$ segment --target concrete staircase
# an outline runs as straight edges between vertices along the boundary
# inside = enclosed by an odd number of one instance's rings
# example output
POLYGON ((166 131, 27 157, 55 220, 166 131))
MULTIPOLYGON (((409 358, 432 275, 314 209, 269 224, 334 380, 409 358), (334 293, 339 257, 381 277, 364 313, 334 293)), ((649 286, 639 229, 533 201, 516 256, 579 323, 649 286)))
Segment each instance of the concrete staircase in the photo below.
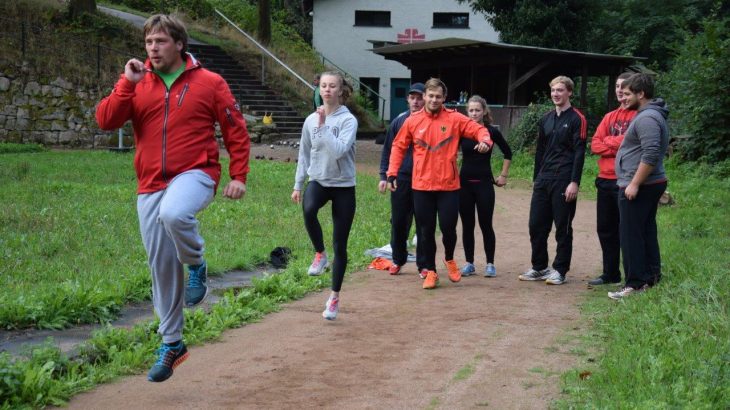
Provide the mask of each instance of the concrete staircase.
POLYGON ((260 117, 268 113, 272 113, 274 121, 282 139, 300 138, 304 120, 290 105, 288 101, 263 84, 258 77, 254 76, 217 46, 198 44, 189 44, 188 49, 201 63, 206 68, 221 75, 227 82, 237 101, 241 106, 244 113, 260 117))

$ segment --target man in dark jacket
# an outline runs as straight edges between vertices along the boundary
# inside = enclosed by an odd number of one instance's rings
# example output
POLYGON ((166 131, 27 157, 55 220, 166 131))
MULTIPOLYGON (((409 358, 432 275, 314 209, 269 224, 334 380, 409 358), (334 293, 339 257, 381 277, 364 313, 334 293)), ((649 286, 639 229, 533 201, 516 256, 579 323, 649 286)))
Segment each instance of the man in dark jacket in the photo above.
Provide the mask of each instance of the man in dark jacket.
POLYGON ((558 76, 550 82, 552 100, 556 108, 543 116, 538 125, 537 149, 535 159, 533 192, 530 207, 529 228, 532 251, 532 268, 519 276, 519 280, 530 281, 544 280, 546 284, 558 285, 563 284, 570 267, 572 252, 572 221, 575 214, 577 197, 584 162, 587 126, 585 118, 581 112, 571 106, 570 99, 574 85, 570 77, 558 76), (548 266, 549 259, 547 241, 554 221, 556 229, 557 250, 552 268, 548 266))
MULTIPOLYGON (((398 275, 402 267, 407 261, 407 243, 414 214, 413 195, 411 184, 412 162, 412 147, 408 150, 397 176, 397 189, 391 193, 391 238, 390 243, 393 256, 393 264, 388 271, 392 275, 398 275)), ((424 105, 423 92, 424 94, 424 83, 415 83, 411 85, 407 99, 409 109, 398 115, 391 123, 386 135, 381 156, 379 191, 385 194, 387 182, 386 173, 389 163, 392 144, 401 127, 410 114, 421 110, 424 105)), ((422 252, 418 252, 417 244, 417 268, 421 277, 425 278, 421 271, 424 265, 420 263, 422 256, 422 252)))
POLYGON ((657 235, 656 214, 659 200, 667 186, 667 180, 663 165, 663 160, 669 144, 668 111, 664 102, 661 98, 653 99, 654 85, 652 77, 646 74, 635 74, 622 83, 623 94, 629 108, 639 110, 628 129, 617 154, 615 166, 619 191, 620 239, 626 278, 625 286, 617 292, 609 292, 608 296, 613 299, 619 299, 643 291, 656 284, 661 278, 661 262, 659 245, 657 235))

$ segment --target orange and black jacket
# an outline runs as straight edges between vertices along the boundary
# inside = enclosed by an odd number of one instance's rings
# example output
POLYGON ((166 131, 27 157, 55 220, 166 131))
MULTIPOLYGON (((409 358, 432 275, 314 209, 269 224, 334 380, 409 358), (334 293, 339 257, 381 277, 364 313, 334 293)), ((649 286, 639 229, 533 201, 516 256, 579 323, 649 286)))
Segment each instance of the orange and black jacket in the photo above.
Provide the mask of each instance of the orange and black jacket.
POLYGON ((396 176, 409 146, 413 143, 413 159, 412 186, 413 190, 432 191, 454 191, 460 188, 459 172, 457 166, 457 155, 459 147, 460 138, 464 137, 488 144, 491 148, 492 142, 489 132, 486 128, 454 110, 443 108, 438 112, 434 114, 424 109, 410 115, 406 120, 397 135, 393 144, 387 174, 388 178, 396 176))
MULTIPOLYGON (((204 69, 192 55, 188 54, 185 59, 186 68, 168 90, 162 79, 155 73, 148 72, 139 83, 132 83, 122 74, 110 95, 102 100, 96 109, 96 118, 100 128, 107 130, 119 128, 128 120, 132 121, 136 148, 134 162, 138 183, 138 195, 163 190, 174 177, 189 170, 198 169, 209 175, 218 186, 221 173, 218 144, 215 135, 215 123, 219 122, 230 160, 229 171, 231 178, 245 183, 249 169, 250 141, 245 121, 225 80, 219 75, 204 69)), ((144 66, 152 68, 148 59, 144 66)))
POLYGON ((584 115, 577 109, 570 107, 558 115, 554 109, 544 115, 538 123, 538 133, 533 180, 542 179, 557 179, 575 182, 580 185, 585 156, 587 125, 584 115))
POLYGON ((622 141, 630 123, 637 114, 637 110, 629 110, 620 108, 606 114, 597 128, 591 142, 591 152, 600 156, 597 162, 599 169, 598 177, 600 178, 616 180, 615 167, 615 158, 622 141))

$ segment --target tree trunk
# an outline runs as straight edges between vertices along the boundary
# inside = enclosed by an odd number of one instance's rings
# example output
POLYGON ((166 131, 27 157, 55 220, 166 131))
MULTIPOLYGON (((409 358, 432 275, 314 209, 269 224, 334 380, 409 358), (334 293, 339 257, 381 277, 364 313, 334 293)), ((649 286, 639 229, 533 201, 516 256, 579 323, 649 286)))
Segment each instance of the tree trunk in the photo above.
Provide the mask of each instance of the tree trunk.
POLYGON ((68 10, 71 18, 75 18, 79 17, 83 13, 96 13, 96 0, 69 0, 68 10))
POLYGON ((270 0, 258 0, 258 36, 259 40, 263 45, 268 46, 271 40, 271 19, 270 0))

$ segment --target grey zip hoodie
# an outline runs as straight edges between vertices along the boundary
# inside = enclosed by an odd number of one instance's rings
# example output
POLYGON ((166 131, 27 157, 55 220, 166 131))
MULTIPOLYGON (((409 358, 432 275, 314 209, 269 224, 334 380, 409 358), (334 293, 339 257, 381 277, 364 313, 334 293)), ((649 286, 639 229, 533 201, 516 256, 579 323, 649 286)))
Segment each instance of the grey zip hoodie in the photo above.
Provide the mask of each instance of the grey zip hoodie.
POLYGON ((297 169, 295 177, 294 190, 302 190, 307 176, 309 176, 310 181, 316 181, 324 187, 351 187, 356 185, 355 176, 355 141, 358 124, 356 119, 344 105, 326 117, 324 126, 319 128, 319 116, 316 112, 309 115, 304 122, 300 143, 297 169))
POLYGON ((669 140, 669 131, 667 120, 669 111, 663 99, 658 98, 652 100, 645 106, 639 109, 638 113, 630 124, 618 151, 615 162, 615 167, 618 187, 625 187, 629 185, 641 162, 655 167, 643 184, 647 184, 667 180, 663 164, 663 159, 667 151, 669 140))

